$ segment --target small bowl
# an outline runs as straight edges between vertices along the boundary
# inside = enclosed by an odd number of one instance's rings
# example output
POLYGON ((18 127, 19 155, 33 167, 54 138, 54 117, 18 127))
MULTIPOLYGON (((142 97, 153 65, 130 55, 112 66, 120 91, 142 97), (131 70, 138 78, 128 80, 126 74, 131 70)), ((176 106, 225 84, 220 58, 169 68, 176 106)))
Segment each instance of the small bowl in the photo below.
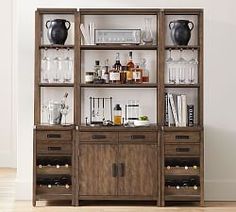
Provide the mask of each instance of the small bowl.
POLYGON ((138 126, 136 127, 141 126, 150 126, 150 122, 147 120, 143 121, 145 120, 134 120, 134 126, 138 126))

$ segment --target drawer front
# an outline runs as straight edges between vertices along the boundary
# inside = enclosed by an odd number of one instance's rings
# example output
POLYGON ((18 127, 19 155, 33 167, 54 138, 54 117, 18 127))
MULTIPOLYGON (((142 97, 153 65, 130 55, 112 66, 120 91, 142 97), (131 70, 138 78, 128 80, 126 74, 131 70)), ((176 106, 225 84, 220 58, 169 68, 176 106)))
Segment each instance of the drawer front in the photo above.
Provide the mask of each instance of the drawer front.
POLYGON ((200 153, 200 145, 198 144, 178 144, 174 145, 172 144, 168 144, 170 145, 165 145, 165 154, 168 155, 199 155, 200 153))
POLYGON ((48 141, 42 141, 37 143, 37 153, 50 154, 71 154, 72 152, 72 145, 67 143, 68 142, 48 141))
POLYGON ((46 141, 44 140, 53 141, 71 141, 72 139, 72 131, 37 131, 36 134, 36 138, 37 140, 46 141))
POLYGON ((36 190, 37 194, 44 194, 59 195, 68 194, 72 194, 72 186, 67 187, 63 186, 52 186, 49 188, 48 186, 44 185, 37 185, 36 190))
POLYGON ((119 135, 119 141, 122 142, 157 142, 156 137, 156 133, 154 132, 120 132, 119 135))
POLYGON ((182 195, 200 195, 200 189, 199 187, 194 189, 194 187, 190 187, 186 188, 185 187, 181 187, 178 189, 175 188, 177 187, 165 187, 165 195, 176 195, 176 196, 180 195, 184 196, 182 195))
POLYGON ((81 132, 79 138, 81 143, 82 142, 117 142, 118 140, 118 133, 114 132, 81 132))
POLYGON ((178 143, 179 142, 200 142, 200 132, 167 132, 169 133, 164 133, 164 139, 165 143, 174 142, 178 143))

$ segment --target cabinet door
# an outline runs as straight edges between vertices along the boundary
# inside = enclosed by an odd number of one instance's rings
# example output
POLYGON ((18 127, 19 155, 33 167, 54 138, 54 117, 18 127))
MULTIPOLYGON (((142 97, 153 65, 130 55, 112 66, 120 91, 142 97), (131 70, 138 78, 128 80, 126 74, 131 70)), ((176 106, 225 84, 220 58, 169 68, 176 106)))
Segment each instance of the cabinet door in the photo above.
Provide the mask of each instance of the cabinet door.
POLYGON ((117 195, 117 186, 116 167, 115 163, 116 163, 117 145, 97 144, 80 144, 79 163, 79 194, 82 195, 93 195, 91 196, 98 195, 117 195))
POLYGON ((119 155, 118 172, 119 176, 118 187, 118 195, 149 196, 157 196, 157 166, 158 168, 157 161, 157 147, 155 144, 151 145, 143 144, 124 144, 119 146, 119 155))

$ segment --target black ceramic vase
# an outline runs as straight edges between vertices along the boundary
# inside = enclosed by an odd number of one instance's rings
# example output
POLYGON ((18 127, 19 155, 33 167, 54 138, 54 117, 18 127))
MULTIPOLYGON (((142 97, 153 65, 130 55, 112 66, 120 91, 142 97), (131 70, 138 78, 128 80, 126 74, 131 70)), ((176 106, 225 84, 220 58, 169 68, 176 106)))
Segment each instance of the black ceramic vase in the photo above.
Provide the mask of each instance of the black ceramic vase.
POLYGON ((169 27, 171 31, 171 38, 175 46, 176 45, 188 45, 189 41, 191 37, 191 32, 194 27, 194 23, 188 20, 174 20, 169 23, 169 27))
POLYGON ((46 23, 46 28, 48 29, 47 34, 49 40, 51 44, 55 44, 64 45, 64 44, 66 40, 68 35, 68 31, 71 25, 69 21, 62 19, 55 19, 53 20, 48 20, 46 23), (66 27, 66 22, 69 25, 67 26, 66 27))

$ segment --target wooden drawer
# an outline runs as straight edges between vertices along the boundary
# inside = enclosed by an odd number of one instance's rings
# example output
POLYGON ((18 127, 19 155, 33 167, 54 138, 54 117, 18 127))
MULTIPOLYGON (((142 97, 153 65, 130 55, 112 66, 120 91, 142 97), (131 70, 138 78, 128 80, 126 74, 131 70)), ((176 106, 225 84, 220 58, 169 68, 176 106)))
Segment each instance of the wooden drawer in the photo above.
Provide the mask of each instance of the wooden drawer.
POLYGON ((52 131, 48 130, 50 131, 37 131, 36 133, 36 137, 37 141, 39 140, 43 141, 47 140, 48 141, 71 141, 72 139, 72 131, 52 131))
POLYGON ((199 155, 200 153, 200 145, 198 144, 166 144, 165 147, 165 154, 168 155, 199 155))
POLYGON ((59 175, 63 174, 63 175, 67 174, 65 175, 70 175, 72 174, 72 170, 71 166, 67 167, 63 166, 58 167, 60 168, 56 168, 56 166, 42 166, 42 168, 37 167, 36 172, 37 174, 44 175, 50 175, 55 174, 59 175))
POLYGON ((185 167, 172 167, 168 169, 169 168, 165 167, 165 175, 175 175, 173 176, 180 175, 188 175, 186 176, 193 175, 200 175, 200 169, 198 166, 195 170, 193 167, 188 167, 188 169, 185 169, 185 167))
POLYGON ((52 194, 56 195, 67 194, 72 194, 72 186, 71 186, 68 188, 67 188, 64 186, 53 186, 50 188, 49 189, 47 185, 37 185, 36 190, 37 194, 49 194, 54 195, 52 194))
POLYGON ((81 142, 117 142, 118 140, 118 133, 114 132, 81 132, 79 138, 81 142))
POLYGON ((68 143, 69 142, 57 141, 41 141, 37 143, 37 153, 40 154, 40 153, 47 154, 71 154, 72 152, 72 144, 68 143))
POLYGON ((167 132, 169 133, 164 133, 164 139, 165 143, 172 142, 200 142, 200 132, 167 132))
POLYGON ((156 133, 154 132, 120 132, 119 135, 119 141, 122 142, 157 142, 156 137, 156 133))
POLYGON ((174 187, 170 186, 172 187, 165 187, 165 195, 174 195, 178 196, 179 195, 183 196, 188 195, 200 195, 200 190, 199 186, 195 191, 194 187, 190 187, 184 188, 186 187, 180 187, 179 189, 175 189, 177 188, 173 186, 174 187))

